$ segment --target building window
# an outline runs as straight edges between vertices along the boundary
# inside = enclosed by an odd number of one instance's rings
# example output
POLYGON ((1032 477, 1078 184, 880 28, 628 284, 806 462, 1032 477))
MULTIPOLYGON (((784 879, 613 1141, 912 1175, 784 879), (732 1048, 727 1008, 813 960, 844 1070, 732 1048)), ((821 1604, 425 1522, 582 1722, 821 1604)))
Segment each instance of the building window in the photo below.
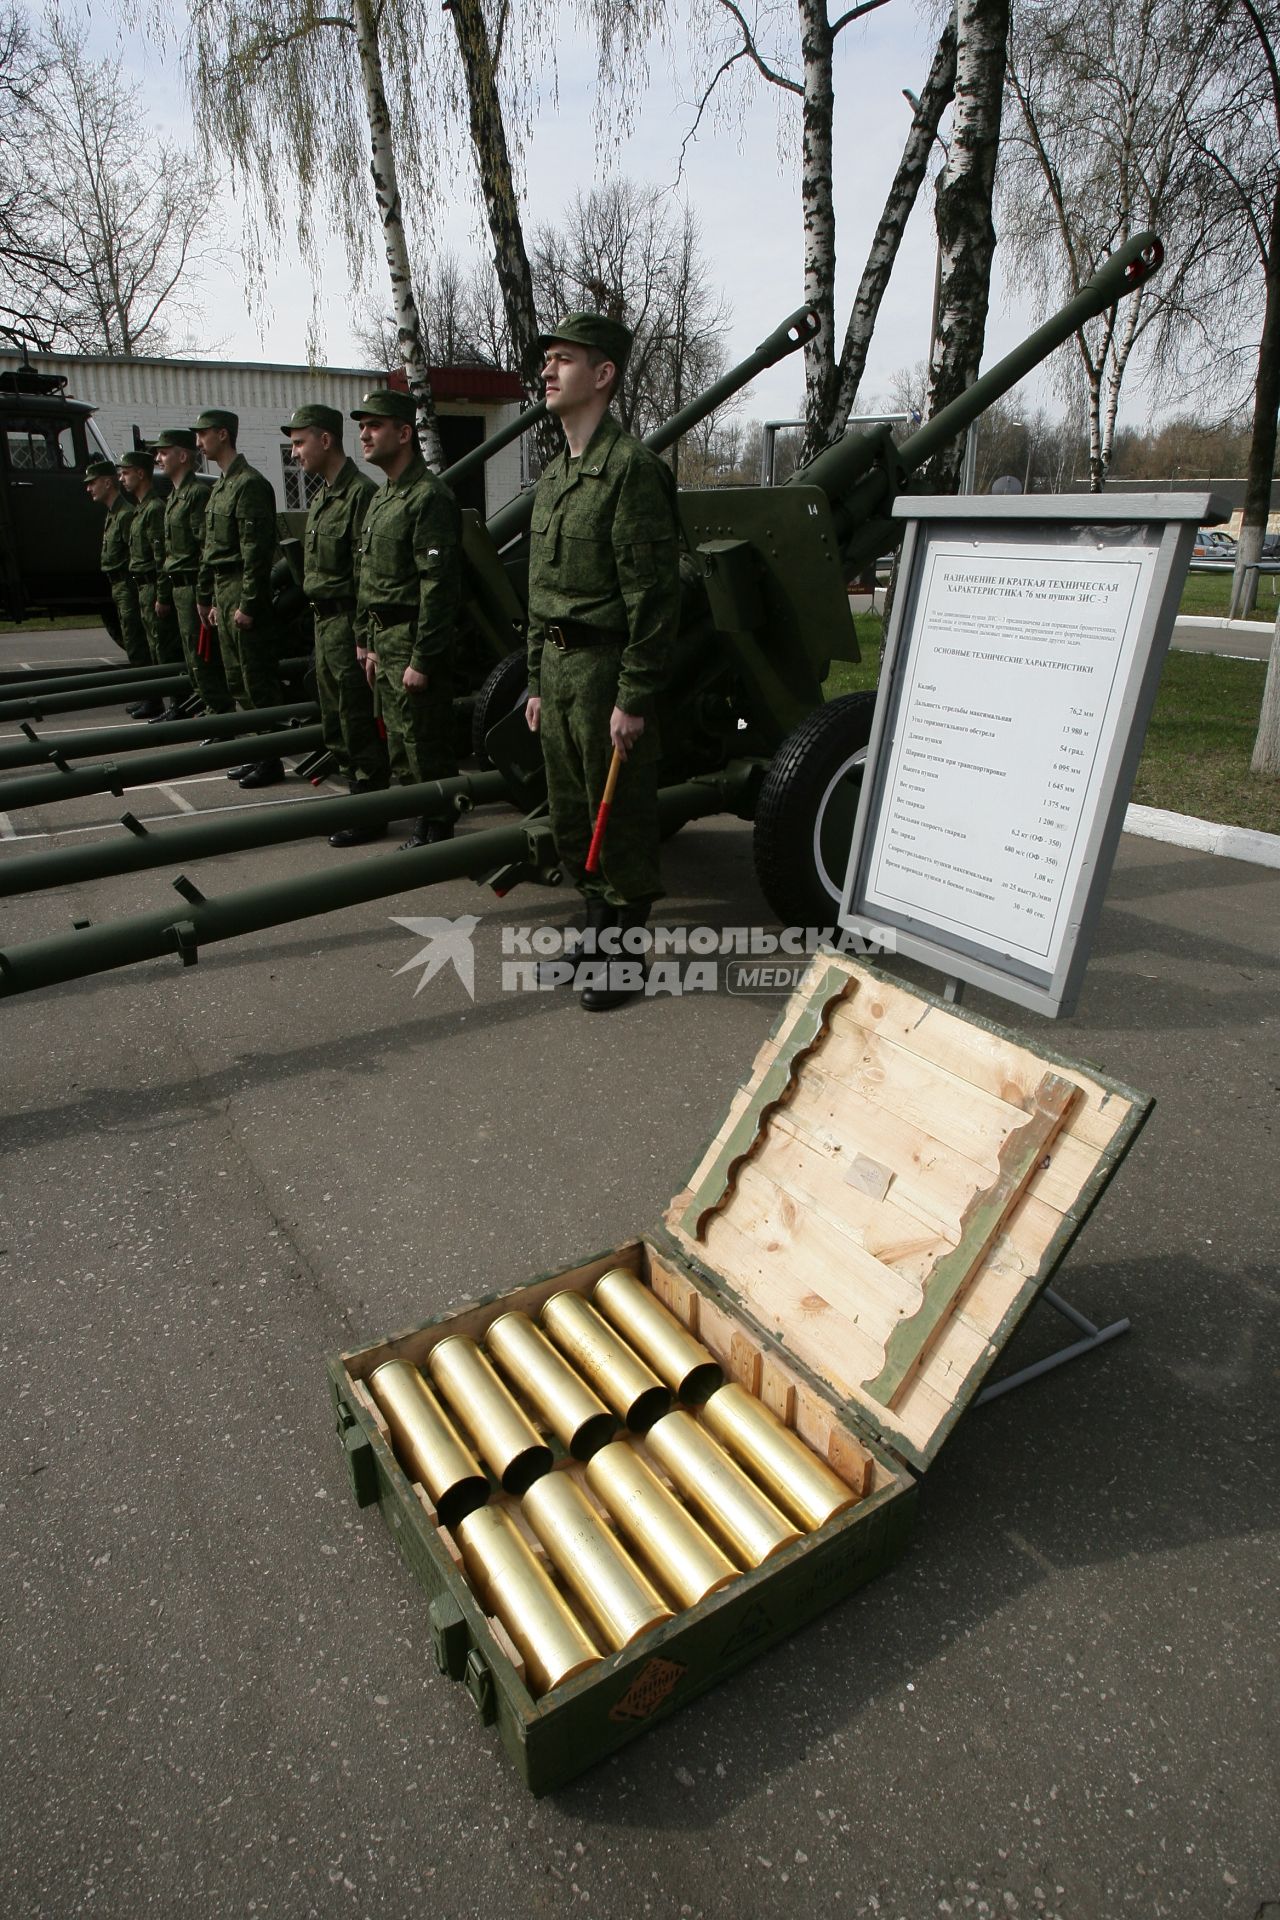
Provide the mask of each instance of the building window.
POLYGON ((285 503, 286 510, 301 510, 309 507, 324 485, 322 476, 305 474, 292 460, 292 446, 283 446, 281 450, 285 503))

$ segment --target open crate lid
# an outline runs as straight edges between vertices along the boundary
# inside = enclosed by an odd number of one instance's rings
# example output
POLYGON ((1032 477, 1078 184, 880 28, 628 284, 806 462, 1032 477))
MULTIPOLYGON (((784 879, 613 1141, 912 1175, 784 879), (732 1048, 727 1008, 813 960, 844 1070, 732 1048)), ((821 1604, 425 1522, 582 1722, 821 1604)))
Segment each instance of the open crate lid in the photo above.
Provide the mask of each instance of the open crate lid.
POLYGON ((1149 1098, 1015 1036, 996 1024, 834 953, 818 954, 733 1100, 724 1122, 664 1217, 679 1247, 799 1363, 836 1393, 853 1422, 915 1467, 927 1467, 1078 1231, 1152 1108, 1149 1098))

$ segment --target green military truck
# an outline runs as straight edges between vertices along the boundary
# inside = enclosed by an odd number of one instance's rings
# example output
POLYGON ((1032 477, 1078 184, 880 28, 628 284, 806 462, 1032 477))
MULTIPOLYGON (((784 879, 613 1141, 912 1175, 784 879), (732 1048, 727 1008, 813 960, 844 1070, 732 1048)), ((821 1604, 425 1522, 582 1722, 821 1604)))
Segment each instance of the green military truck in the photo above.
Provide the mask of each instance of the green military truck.
POLYGON ((100 563, 103 512, 87 495, 83 478, 90 459, 115 459, 93 424, 91 404, 66 396, 66 377, 45 372, 25 361, 20 367, 0 372, 0 618, 19 622, 35 615, 85 614, 99 617, 114 632, 114 609, 100 563))

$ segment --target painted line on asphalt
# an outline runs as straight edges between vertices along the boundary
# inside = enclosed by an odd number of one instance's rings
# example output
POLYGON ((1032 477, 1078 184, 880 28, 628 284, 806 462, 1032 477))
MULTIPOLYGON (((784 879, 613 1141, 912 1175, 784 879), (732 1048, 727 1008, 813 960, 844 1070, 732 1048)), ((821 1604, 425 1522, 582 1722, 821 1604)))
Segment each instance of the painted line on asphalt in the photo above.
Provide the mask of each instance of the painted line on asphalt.
POLYGON ((186 814, 194 814, 198 811, 194 804, 178 793, 171 784, 158 784, 156 790, 172 801, 179 810, 186 814))
POLYGON ((16 839, 20 837, 7 813, 0 813, 0 840, 16 839))

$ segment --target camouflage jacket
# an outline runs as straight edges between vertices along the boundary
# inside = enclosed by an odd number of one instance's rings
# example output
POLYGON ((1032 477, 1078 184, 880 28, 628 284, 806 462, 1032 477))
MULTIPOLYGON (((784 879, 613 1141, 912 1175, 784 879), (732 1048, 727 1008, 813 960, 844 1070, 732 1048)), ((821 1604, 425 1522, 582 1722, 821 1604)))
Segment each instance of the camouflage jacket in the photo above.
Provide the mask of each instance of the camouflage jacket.
POLYGON ((624 636, 616 704, 625 712, 648 717, 664 680, 679 616, 679 531, 671 470, 606 413, 580 458, 571 459, 567 447, 552 461, 537 484, 532 508, 528 600, 529 691, 538 694, 546 626, 566 621, 580 623, 624 636))
POLYGON ((152 490, 143 502, 136 503, 129 531, 129 567, 135 578, 153 580, 163 567, 165 556, 165 528, 164 501, 152 490))
POLYGON ((277 509, 271 483, 239 453, 209 491, 205 515, 205 533, 198 589, 201 602, 211 602, 217 572, 238 571, 243 575, 238 604, 243 613, 256 617, 268 611, 271 603, 271 572, 277 545, 277 509))
POLYGON ((377 492, 366 513, 362 532, 358 586, 357 642, 376 652, 378 626, 408 625, 412 632, 411 666, 424 672, 432 658, 446 653, 454 644, 462 608, 461 513, 453 493, 432 474, 417 451, 402 474, 377 492))
POLYGON ((323 486, 309 509, 304 542, 305 556, 303 590, 313 600, 356 599, 361 559, 361 534, 370 504, 377 494, 377 486, 348 458, 332 483, 323 486))
POLYGON ((101 567, 108 576, 115 577, 128 572, 130 556, 129 546, 130 526, 136 512, 132 500, 121 493, 107 509, 102 538, 101 567))
POLYGON ((189 472, 180 485, 174 487, 164 504, 165 563, 157 587, 157 597, 164 604, 171 604, 174 575, 179 576, 185 584, 194 584, 200 570, 204 539, 206 507, 211 489, 189 472))

